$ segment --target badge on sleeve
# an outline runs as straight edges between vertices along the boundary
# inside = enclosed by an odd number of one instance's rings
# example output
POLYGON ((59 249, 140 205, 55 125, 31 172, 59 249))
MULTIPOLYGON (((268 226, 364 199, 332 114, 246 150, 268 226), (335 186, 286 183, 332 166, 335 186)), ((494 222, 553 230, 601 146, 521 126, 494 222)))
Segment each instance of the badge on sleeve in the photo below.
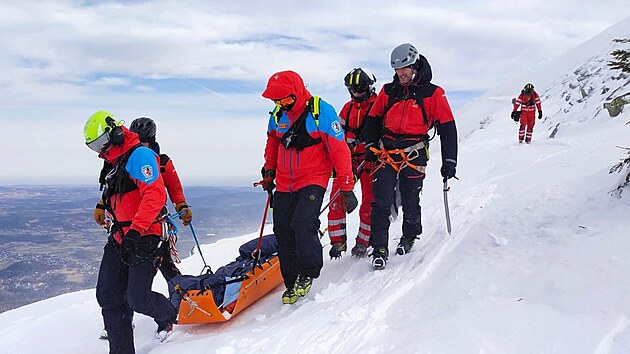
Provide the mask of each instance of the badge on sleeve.
POLYGON ((151 165, 145 165, 141 167, 141 172, 145 179, 145 181, 147 181, 153 178, 153 169, 151 165))
POLYGON ((341 127, 340 123, 336 120, 332 122, 331 127, 335 134, 339 134, 341 131, 341 127))

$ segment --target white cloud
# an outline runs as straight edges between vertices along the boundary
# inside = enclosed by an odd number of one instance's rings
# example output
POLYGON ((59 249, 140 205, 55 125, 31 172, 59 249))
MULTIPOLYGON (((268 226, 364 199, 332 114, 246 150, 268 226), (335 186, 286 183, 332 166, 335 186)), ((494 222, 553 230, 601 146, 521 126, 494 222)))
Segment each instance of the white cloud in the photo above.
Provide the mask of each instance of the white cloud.
MULTIPOLYGON (((530 1, 517 3, 498 1, 441 2, 403 1, 392 3, 370 0, 360 2, 322 1, 316 4, 275 1, 248 3, 229 1, 180 1, 89 2, 75 0, 41 1, 0 2, 0 26, 7 35, 0 37, 0 122, 20 121, 19 129, 44 132, 37 119, 44 117, 71 124, 79 137, 83 121, 96 109, 107 109, 118 114, 154 115, 159 125, 163 117, 176 117, 184 124, 201 116, 210 121, 224 122, 237 118, 265 119, 268 103, 259 96, 269 76, 275 71, 289 69, 299 72, 312 91, 338 107, 348 98, 341 79, 352 67, 367 66, 377 75, 379 85, 389 81, 392 75, 388 62, 391 48, 405 41, 413 42, 432 64, 435 82, 449 93, 481 92, 579 44, 630 14, 619 10, 627 8, 625 0, 582 4, 566 1, 530 1), (164 79, 183 79, 188 85, 172 88, 164 79)), ((23 161, 39 154, 23 144, 15 152, 23 161)), ((230 172, 241 175, 253 167, 235 167, 230 172)), ((258 145, 242 155, 259 154, 258 145)), ((65 139, 58 144, 74 144, 71 139, 65 139)), ((187 133, 174 127, 179 136, 187 133)), ((264 136, 264 129, 253 133, 264 136)), ((19 174, 22 170, 17 168, 12 173, 19 174)), ((68 150, 80 147, 67 145, 68 150)))

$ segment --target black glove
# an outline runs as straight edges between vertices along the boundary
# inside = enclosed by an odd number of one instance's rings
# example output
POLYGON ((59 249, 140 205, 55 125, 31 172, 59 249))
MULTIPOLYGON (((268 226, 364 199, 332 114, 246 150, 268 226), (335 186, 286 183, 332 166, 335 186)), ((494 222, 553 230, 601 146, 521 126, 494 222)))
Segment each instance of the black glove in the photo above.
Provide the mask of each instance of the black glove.
POLYGON ((542 119, 543 115, 543 112, 542 111, 538 111, 538 119, 542 119))
POLYGON ((373 151, 368 147, 366 150, 365 155, 365 161, 368 162, 375 162, 377 161, 377 157, 373 151))
POLYGON ((358 201, 353 191, 345 191, 341 192, 341 201, 342 207, 344 212, 348 214, 355 210, 358 205, 358 201))
POLYGON ((129 254, 133 253, 136 244, 140 239, 141 235, 140 234, 137 230, 131 229, 123 236, 122 241, 122 248, 129 254))
POLYGON ((456 165, 452 162, 446 161, 448 162, 444 162, 441 168, 441 174, 443 178, 443 181, 446 181, 448 179, 455 177, 456 171, 456 165))
POLYGON ((261 172, 263 173, 263 179, 255 184, 255 186, 259 186, 258 185, 262 186, 263 190, 264 190, 271 193, 276 186, 274 182, 275 176, 275 171, 273 170, 266 170, 265 172, 264 167, 261 172))

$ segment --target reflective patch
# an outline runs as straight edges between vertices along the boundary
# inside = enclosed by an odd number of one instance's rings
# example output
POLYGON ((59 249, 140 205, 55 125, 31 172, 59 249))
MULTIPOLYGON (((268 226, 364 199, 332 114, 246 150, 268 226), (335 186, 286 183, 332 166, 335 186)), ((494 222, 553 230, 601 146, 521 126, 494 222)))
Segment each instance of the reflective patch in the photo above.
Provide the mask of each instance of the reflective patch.
POLYGON ((151 165, 145 165, 141 167, 141 172, 145 179, 146 180, 153 178, 153 170, 151 165))
POLYGON ((286 129, 288 128, 288 124, 286 123, 279 123, 279 126, 278 124, 279 129, 286 129))
POLYGON ((332 122, 331 127, 333 131, 337 134, 339 134, 341 131, 341 126, 339 122, 335 120, 335 121, 332 122))

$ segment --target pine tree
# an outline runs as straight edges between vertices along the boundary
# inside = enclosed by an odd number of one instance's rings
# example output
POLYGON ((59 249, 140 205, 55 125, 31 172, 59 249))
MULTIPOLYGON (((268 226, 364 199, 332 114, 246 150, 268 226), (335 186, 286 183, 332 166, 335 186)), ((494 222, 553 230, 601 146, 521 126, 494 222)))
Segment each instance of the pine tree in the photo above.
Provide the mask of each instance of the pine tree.
MULTIPOLYGON (((630 50, 616 49, 609 54, 615 59, 608 62, 608 66, 613 70, 620 70, 625 73, 630 73, 630 50)), ((623 39, 614 39, 613 42, 620 43, 630 43, 630 38, 623 39)))
POLYGON ((610 169, 609 173, 613 173, 616 172, 625 174, 620 183, 614 190, 610 191, 610 195, 620 198, 622 193, 625 188, 630 186, 630 148, 618 147, 625 150, 627 154, 627 156, 614 166, 610 169))

